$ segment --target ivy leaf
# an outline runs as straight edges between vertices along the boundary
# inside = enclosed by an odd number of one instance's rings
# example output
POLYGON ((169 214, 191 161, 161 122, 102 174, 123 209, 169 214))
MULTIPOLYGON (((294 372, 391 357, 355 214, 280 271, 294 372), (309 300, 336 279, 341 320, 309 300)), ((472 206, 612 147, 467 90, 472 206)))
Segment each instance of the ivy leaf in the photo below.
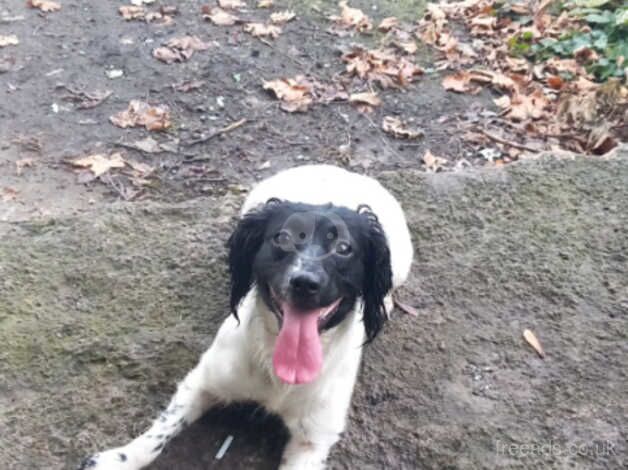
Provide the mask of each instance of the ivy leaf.
POLYGON ((607 12, 603 12, 606 14, 591 14, 585 17, 584 19, 589 23, 602 24, 606 24, 610 23, 614 21, 614 15, 611 14, 607 12))

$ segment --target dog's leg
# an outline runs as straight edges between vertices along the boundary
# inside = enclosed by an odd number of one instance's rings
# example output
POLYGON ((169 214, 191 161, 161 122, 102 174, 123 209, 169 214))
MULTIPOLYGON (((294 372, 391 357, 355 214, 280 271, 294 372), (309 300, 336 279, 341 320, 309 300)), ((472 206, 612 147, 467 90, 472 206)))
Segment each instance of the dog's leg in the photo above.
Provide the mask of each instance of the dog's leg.
POLYGON ((177 391, 171 400, 169 405, 152 424, 147 431, 126 445, 97 454, 85 460, 79 468, 93 470, 138 470, 148 465, 160 454, 166 443, 179 433, 185 427, 200 417, 207 408, 216 401, 205 389, 206 377, 203 360, 199 365, 191 371, 179 385, 177 391))
POLYGON ((338 441, 345 426, 344 414, 341 420, 330 419, 329 409, 327 412, 322 412, 294 422, 286 423, 291 435, 283 454, 279 470, 321 470, 325 468, 325 462, 332 446, 338 441))
POLYGON ((223 324, 211 347, 204 353, 196 367, 190 371, 180 384, 167 409, 156 419, 148 430, 125 446, 101 452, 85 460, 79 470, 138 470, 148 465, 159 455, 166 444, 184 428, 196 420, 213 404, 230 402, 233 394, 226 392, 243 373, 238 369, 241 357, 239 353, 241 349, 233 345, 242 343, 236 321, 230 317, 223 324))
POLYGON ((337 387, 333 387, 322 401, 313 406, 309 403, 301 405, 306 410, 304 414, 299 415, 298 408, 293 409, 291 413, 282 413, 282 417, 290 433, 290 438, 283 454, 279 470, 320 470, 325 469, 325 462, 331 448, 339 439, 346 426, 346 419, 349 408, 356 375, 349 372, 337 387))

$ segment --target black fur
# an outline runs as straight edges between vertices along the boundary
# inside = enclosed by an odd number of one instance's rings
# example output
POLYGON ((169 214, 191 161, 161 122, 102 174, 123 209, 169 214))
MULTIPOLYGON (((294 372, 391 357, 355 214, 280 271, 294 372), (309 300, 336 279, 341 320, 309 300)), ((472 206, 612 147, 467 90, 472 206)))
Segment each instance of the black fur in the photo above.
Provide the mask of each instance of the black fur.
POLYGON ((372 341, 380 331, 387 317, 384 304, 385 297, 392 287, 392 276, 390 252, 384 232, 375 215, 369 211, 362 212, 362 216, 368 218, 368 234, 366 238, 366 245, 364 262, 365 268, 364 286, 362 290, 362 295, 364 303, 364 322, 367 339, 367 343, 372 341))
MULTIPOLYGON (((272 310, 277 307, 272 297, 271 289, 283 299, 311 304, 315 307, 327 305, 340 296, 343 300, 337 311, 323 329, 329 329, 340 323, 354 306, 361 295, 364 305, 364 326, 368 343, 372 341, 380 331, 386 318, 384 298, 392 287, 392 276, 389 249, 385 235, 375 215, 368 206, 361 206, 355 211, 331 205, 316 206, 270 199, 268 203, 244 215, 228 241, 229 254, 228 258, 231 280, 230 309, 237 319, 237 307, 255 282, 264 300, 272 310), (347 258, 335 254, 320 260, 308 261, 307 269, 323 273, 326 283, 324 288, 312 298, 306 299, 291 297, 286 277, 297 250, 281 251, 272 241, 275 234, 282 229, 284 223, 294 214, 304 214, 315 219, 316 230, 312 235, 312 245, 325 245, 325 220, 332 218, 341 221, 347 229, 353 252, 347 258), (319 226, 324 230, 319 233, 319 226)), ((300 247, 298 253, 309 248, 300 247)))

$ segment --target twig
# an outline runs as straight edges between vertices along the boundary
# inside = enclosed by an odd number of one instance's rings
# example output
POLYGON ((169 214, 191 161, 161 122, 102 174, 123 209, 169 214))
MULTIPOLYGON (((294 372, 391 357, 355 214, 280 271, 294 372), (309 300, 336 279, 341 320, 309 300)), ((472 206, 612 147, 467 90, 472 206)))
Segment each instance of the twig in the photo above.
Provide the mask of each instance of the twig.
POLYGON ((398 308, 403 312, 412 316, 416 317, 420 316, 417 310, 413 307, 400 301, 394 294, 393 296, 393 300, 394 306, 398 308))
POLYGON ((247 123, 247 119, 243 118, 225 127, 210 133, 210 134, 186 143, 185 146, 191 146, 206 142, 218 136, 229 132, 238 128, 247 123))
POLYGON ((478 131, 490 139, 498 143, 523 150, 531 152, 536 153, 540 151, 539 149, 535 149, 519 143, 513 142, 506 140, 487 131, 485 129, 479 128, 478 131))
POLYGON ((281 55, 293 62, 297 65, 305 69, 308 69, 304 63, 300 61, 296 58, 282 51, 277 50, 270 41, 258 37, 257 39, 268 47, 276 53, 281 55))

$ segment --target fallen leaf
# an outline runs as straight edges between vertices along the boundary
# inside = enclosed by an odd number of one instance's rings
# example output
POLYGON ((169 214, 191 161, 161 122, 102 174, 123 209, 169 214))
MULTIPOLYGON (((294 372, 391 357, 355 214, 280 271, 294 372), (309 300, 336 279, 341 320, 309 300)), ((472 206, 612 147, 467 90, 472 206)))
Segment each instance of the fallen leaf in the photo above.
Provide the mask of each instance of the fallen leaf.
POLYGON ((587 150, 596 155, 603 155, 609 152, 617 146, 618 142, 614 135, 610 131, 610 127, 606 122, 592 129, 589 134, 587 141, 587 150))
POLYGON ((149 175, 154 171, 154 167, 144 163, 131 160, 125 161, 131 168, 137 172, 139 177, 145 177, 149 175))
POLYGON ((145 19, 146 9, 142 6, 120 6, 119 11, 120 15, 127 21, 138 19, 145 19))
POLYGON ((452 75, 446 76, 442 81, 442 85, 445 90, 454 91, 454 92, 463 93, 478 94, 481 88, 477 84, 473 83, 471 74, 465 71, 461 71, 452 75))
POLYGON ((27 5, 31 8, 36 8, 44 12, 53 12, 57 11, 61 9, 61 5, 59 3, 47 0, 28 0, 27 5))
POLYGON ((396 87, 403 87, 414 80, 423 73, 423 70, 406 57, 401 57, 392 50, 383 50, 379 49, 371 50, 367 50, 360 47, 354 47, 352 51, 343 55, 342 59, 346 64, 346 72, 350 75, 355 75, 362 79, 379 83, 383 88, 396 87))
POLYGON ((260 8, 270 8, 273 4, 273 0, 259 0, 257 4, 257 7, 260 8))
POLYGON ((397 138, 410 139, 416 139, 423 136, 423 132, 419 129, 412 129, 408 127, 408 125, 399 118, 391 116, 385 116, 382 123, 382 128, 385 132, 390 134, 397 138))
POLYGON ((219 7, 226 9, 237 9, 246 7, 246 3, 241 0, 218 0, 218 3, 219 7))
POLYGON ((204 42, 196 36, 184 36, 179 38, 174 38, 168 41, 165 46, 157 48, 153 51, 153 56, 159 60, 169 64, 173 62, 182 62, 187 60, 193 55, 195 51, 200 51, 209 49, 212 45, 204 42))
POLYGON ((360 93, 352 93, 349 97, 349 102, 354 103, 360 104, 364 104, 375 107, 380 106, 382 102, 375 92, 362 92, 360 93))
POLYGON ((75 166, 83 168, 87 168, 97 177, 102 175, 113 168, 123 168, 125 165, 125 161, 120 153, 114 153, 113 155, 107 156, 100 154, 95 154, 73 160, 70 163, 75 166))
POLYGON ((541 358, 545 357, 544 351, 539 341, 535 335, 531 330, 527 329, 523 333, 524 338, 529 345, 533 347, 533 348, 541 358))
POLYGON ((4 47, 12 45, 17 45, 19 44, 19 40, 17 36, 15 35, 0 35, 0 47, 4 47))
POLYGON ((68 87, 64 87, 72 94, 64 97, 64 100, 71 101, 75 101, 77 109, 91 109, 96 107, 104 102, 111 96, 113 92, 109 90, 101 91, 97 90, 92 92, 88 92, 77 90, 68 87))
POLYGON ((163 151, 159 144, 156 140, 149 136, 144 139, 136 141, 132 144, 133 147, 143 152, 148 153, 158 153, 163 151))
POLYGON ((404 42, 400 41, 394 41, 392 44, 396 47, 397 47, 404 52, 408 54, 414 54, 417 52, 418 48, 417 43, 413 40, 404 42))
POLYGON ((2 198, 3 202, 7 202, 12 201, 16 199, 19 192, 13 188, 9 187, 4 187, 2 190, 2 198))
POLYGON ((239 20, 238 16, 233 15, 218 7, 211 7, 205 6, 202 8, 203 16, 202 14, 203 19, 209 20, 213 23, 217 25, 224 26, 230 26, 236 24, 239 20))
POLYGON ((296 18, 296 12, 289 10, 285 10, 287 11, 278 12, 271 14, 270 17, 271 23, 276 24, 283 24, 288 22, 296 18))
POLYGON ((503 109, 510 107, 511 103, 510 97, 506 95, 505 95, 498 98, 493 99, 493 102, 499 107, 503 109))
POLYGON ((198 89, 205 85, 207 81, 199 80, 187 80, 189 81, 184 81, 177 84, 173 84, 172 86, 174 90, 182 92, 187 92, 198 89))
POLYGON ((537 89, 529 95, 517 93, 512 96, 510 110, 508 114, 508 117, 516 121, 522 121, 531 118, 536 120, 544 116, 545 110, 549 105, 549 101, 542 91, 537 89))
POLYGON ((387 32, 394 28, 398 26, 399 22, 399 20, 395 17, 387 17, 382 20, 378 26, 377 29, 383 32, 387 32))
POLYGON ((312 95, 312 84, 302 76, 297 76, 293 78, 277 79, 263 82, 263 89, 272 91, 278 99, 282 101, 281 108, 288 112, 305 112, 313 102, 312 95))
POLYGON ((547 85, 554 89, 559 90, 564 87, 564 82, 562 78, 560 76, 556 76, 552 75, 547 78, 547 85))
POLYGON ((31 158, 25 158, 18 160, 15 162, 16 166, 16 175, 19 176, 22 174, 24 168, 28 167, 29 168, 33 167, 34 165, 34 160, 31 158))
POLYGON ((372 27, 369 17, 363 13, 360 9, 349 7, 347 1, 341 1, 339 4, 341 11, 340 16, 331 16, 330 20, 334 21, 336 25, 348 29, 354 29, 359 32, 370 30, 372 27))
POLYGON ((280 35, 282 31, 280 27, 275 25, 268 25, 261 23, 247 23, 244 27, 244 31, 250 34, 255 37, 270 37, 276 39, 280 35))
POLYGON ((128 109, 110 117, 110 122, 118 127, 124 128, 140 126, 144 126, 148 131, 162 131, 168 129, 171 125, 169 108, 164 105, 156 106, 152 106, 140 100, 132 100, 129 105, 128 109))
POLYGON ((433 155, 430 150, 427 150, 422 158, 424 164, 427 170, 432 172, 436 172, 442 169, 447 162, 448 161, 444 158, 433 155))

